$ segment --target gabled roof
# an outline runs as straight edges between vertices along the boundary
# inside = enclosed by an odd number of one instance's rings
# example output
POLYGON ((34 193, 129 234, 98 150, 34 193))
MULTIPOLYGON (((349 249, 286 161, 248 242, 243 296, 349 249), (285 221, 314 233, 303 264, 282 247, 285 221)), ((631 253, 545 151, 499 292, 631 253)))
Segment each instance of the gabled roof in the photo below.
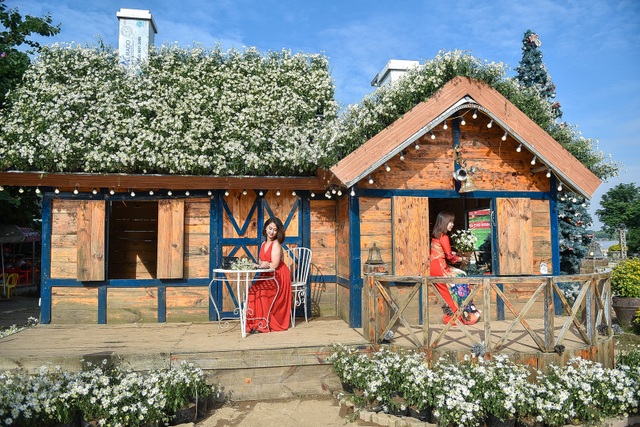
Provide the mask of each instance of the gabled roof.
POLYGON ((551 169, 563 184, 584 197, 590 198, 602 181, 540 127, 495 89, 483 82, 465 77, 456 77, 446 84, 429 99, 416 106, 336 164, 330 170, 341 183, 347 187, 351 187, 443 121, 453 113, 463 108, 478 108, 504 129, 518 142, 536 156, 539 161, 551 169))

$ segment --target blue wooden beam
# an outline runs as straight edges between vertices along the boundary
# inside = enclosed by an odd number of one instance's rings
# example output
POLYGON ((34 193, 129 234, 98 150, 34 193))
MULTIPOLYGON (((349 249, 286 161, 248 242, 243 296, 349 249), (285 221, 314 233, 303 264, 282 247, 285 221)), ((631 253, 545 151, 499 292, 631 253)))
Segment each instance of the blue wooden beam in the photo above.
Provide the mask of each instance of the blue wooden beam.
POLYGON ((351 284, 349 299, 350 297, 349 323, 350 327, 357 328, 362 327, 362 296, 363 280, 361 276, 361 249, 360 244, 361 240, 360 223, 359 196, 356 192, 356 196, 348 195, 348 203, 349 207, 348 211, 349 219, 350 236, 349 243, 349 277, 351 284))

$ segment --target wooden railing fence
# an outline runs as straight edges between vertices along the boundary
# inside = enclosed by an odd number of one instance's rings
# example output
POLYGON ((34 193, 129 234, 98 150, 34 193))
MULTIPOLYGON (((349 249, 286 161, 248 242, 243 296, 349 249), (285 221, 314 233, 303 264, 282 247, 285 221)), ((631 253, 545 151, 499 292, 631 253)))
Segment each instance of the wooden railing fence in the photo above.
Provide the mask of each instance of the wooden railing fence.
POLYGON ((601 337, 611 336, 611 271, 597 272, 599 273, 556 276, 502 276, 456 277, 366 275, 363 308, 363 321, 364 335, 373 343, 381 343, 398 322, 402 324, 416 347, 432 350, 436 348, 453 327, 463 332, 471 345, 482 343, 488 352, 498 353, 510 341, 515 339, 516 330, 520 335, 523 330, 530 336, 540 352, 546 353, 557 352, 561 348, 569 330, 573 328, 587 346, 595 345, 601 337), (449 323, 443 326, 441 313, 437 313, 438 323, 430 319, 430 304, 427 298, 435 296, 444 305, 444 300, 435 287, 435 283, 469 284, 470 293, 449 323), (461 315, 464 305, 473 300, 482 310, 482 322, 478 324, 483 328, 482 338, 477 332, 478 326, 470 327, 457 320, 461 315), (406 319, 405 312, 417 295, 421 295, 422 340, 413 331, 417 328, 406 319), (503 290, 505 285, 519 286, 526 284, 534 289, 528 301, 512 301, 503 290), (497 319, 498 300, 514 317, 505 320, 499 337, 491 330, 497 319), (572 283, 580 290, 571 305, 560 288, 560 283, 572 283), (542 318, 544 327, 542 331, 537 331, 529 325, 532 320, 531 308, 537 305, 536 323, 542 318), (392 296, 391 285, 412 288, 399 299, 392 296), (562 308, 562 316, 555 315, 557 300, 562 308))

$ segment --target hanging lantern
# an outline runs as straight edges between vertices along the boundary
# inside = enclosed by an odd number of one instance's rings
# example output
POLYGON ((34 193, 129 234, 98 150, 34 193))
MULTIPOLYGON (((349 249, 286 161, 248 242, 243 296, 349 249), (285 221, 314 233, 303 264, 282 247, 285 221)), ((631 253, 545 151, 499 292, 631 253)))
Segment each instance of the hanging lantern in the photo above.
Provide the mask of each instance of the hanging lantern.
POLYGON ((372 246, 369 250, 369 255, 367 261, 365 262, 364 269, 365 274, 383 275, 388 274, 388 264, 383 261, 381 256, 380 249, 377 247, 375 241, 372 246))

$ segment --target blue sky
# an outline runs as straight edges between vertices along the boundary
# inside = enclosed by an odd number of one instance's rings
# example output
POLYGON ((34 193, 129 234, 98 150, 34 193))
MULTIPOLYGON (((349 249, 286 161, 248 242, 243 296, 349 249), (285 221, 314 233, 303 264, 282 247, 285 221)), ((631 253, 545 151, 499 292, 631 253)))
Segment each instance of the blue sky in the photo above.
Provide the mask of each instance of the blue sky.
POLYGON ((446 2, 434 0, 363 1, 359 0, 180 0, 6 0, 7 6, 38 17, 50 11, 55 23, 62 23, 62 32, 55 37, 42 39, 42 43, 65 42, 95 44, 98 34, 107 45, 117 46, 118 21, 115 13, 122 8, 150 10, 157 25, 156 45, 176 42, 183 46, 198 44, 208 46, 220 43, 223 48, 254 46, 261 51, 288 49, 294 52, 321 53, 328 57, 336 85, 336 98, 343 105, 356 103, 373 90, 369 83, 390 59, 426 60, 432 58, 441 50, 464 50, 483 60, 501 62, 514 69, 520 61, 523 34, 529 29, 539 34, 544 62, 557 88, 557 99, 562 104, 563 120, 577 126, 585 137, 598 139, 598 149, 623 165, 620 176, 603 183, 594 195, 590 208, 596 230, 600 226, 594 213, 599 206, 601 195, 618 183, 634 183, 640 186, 640 0, 507 0, 446 2))

